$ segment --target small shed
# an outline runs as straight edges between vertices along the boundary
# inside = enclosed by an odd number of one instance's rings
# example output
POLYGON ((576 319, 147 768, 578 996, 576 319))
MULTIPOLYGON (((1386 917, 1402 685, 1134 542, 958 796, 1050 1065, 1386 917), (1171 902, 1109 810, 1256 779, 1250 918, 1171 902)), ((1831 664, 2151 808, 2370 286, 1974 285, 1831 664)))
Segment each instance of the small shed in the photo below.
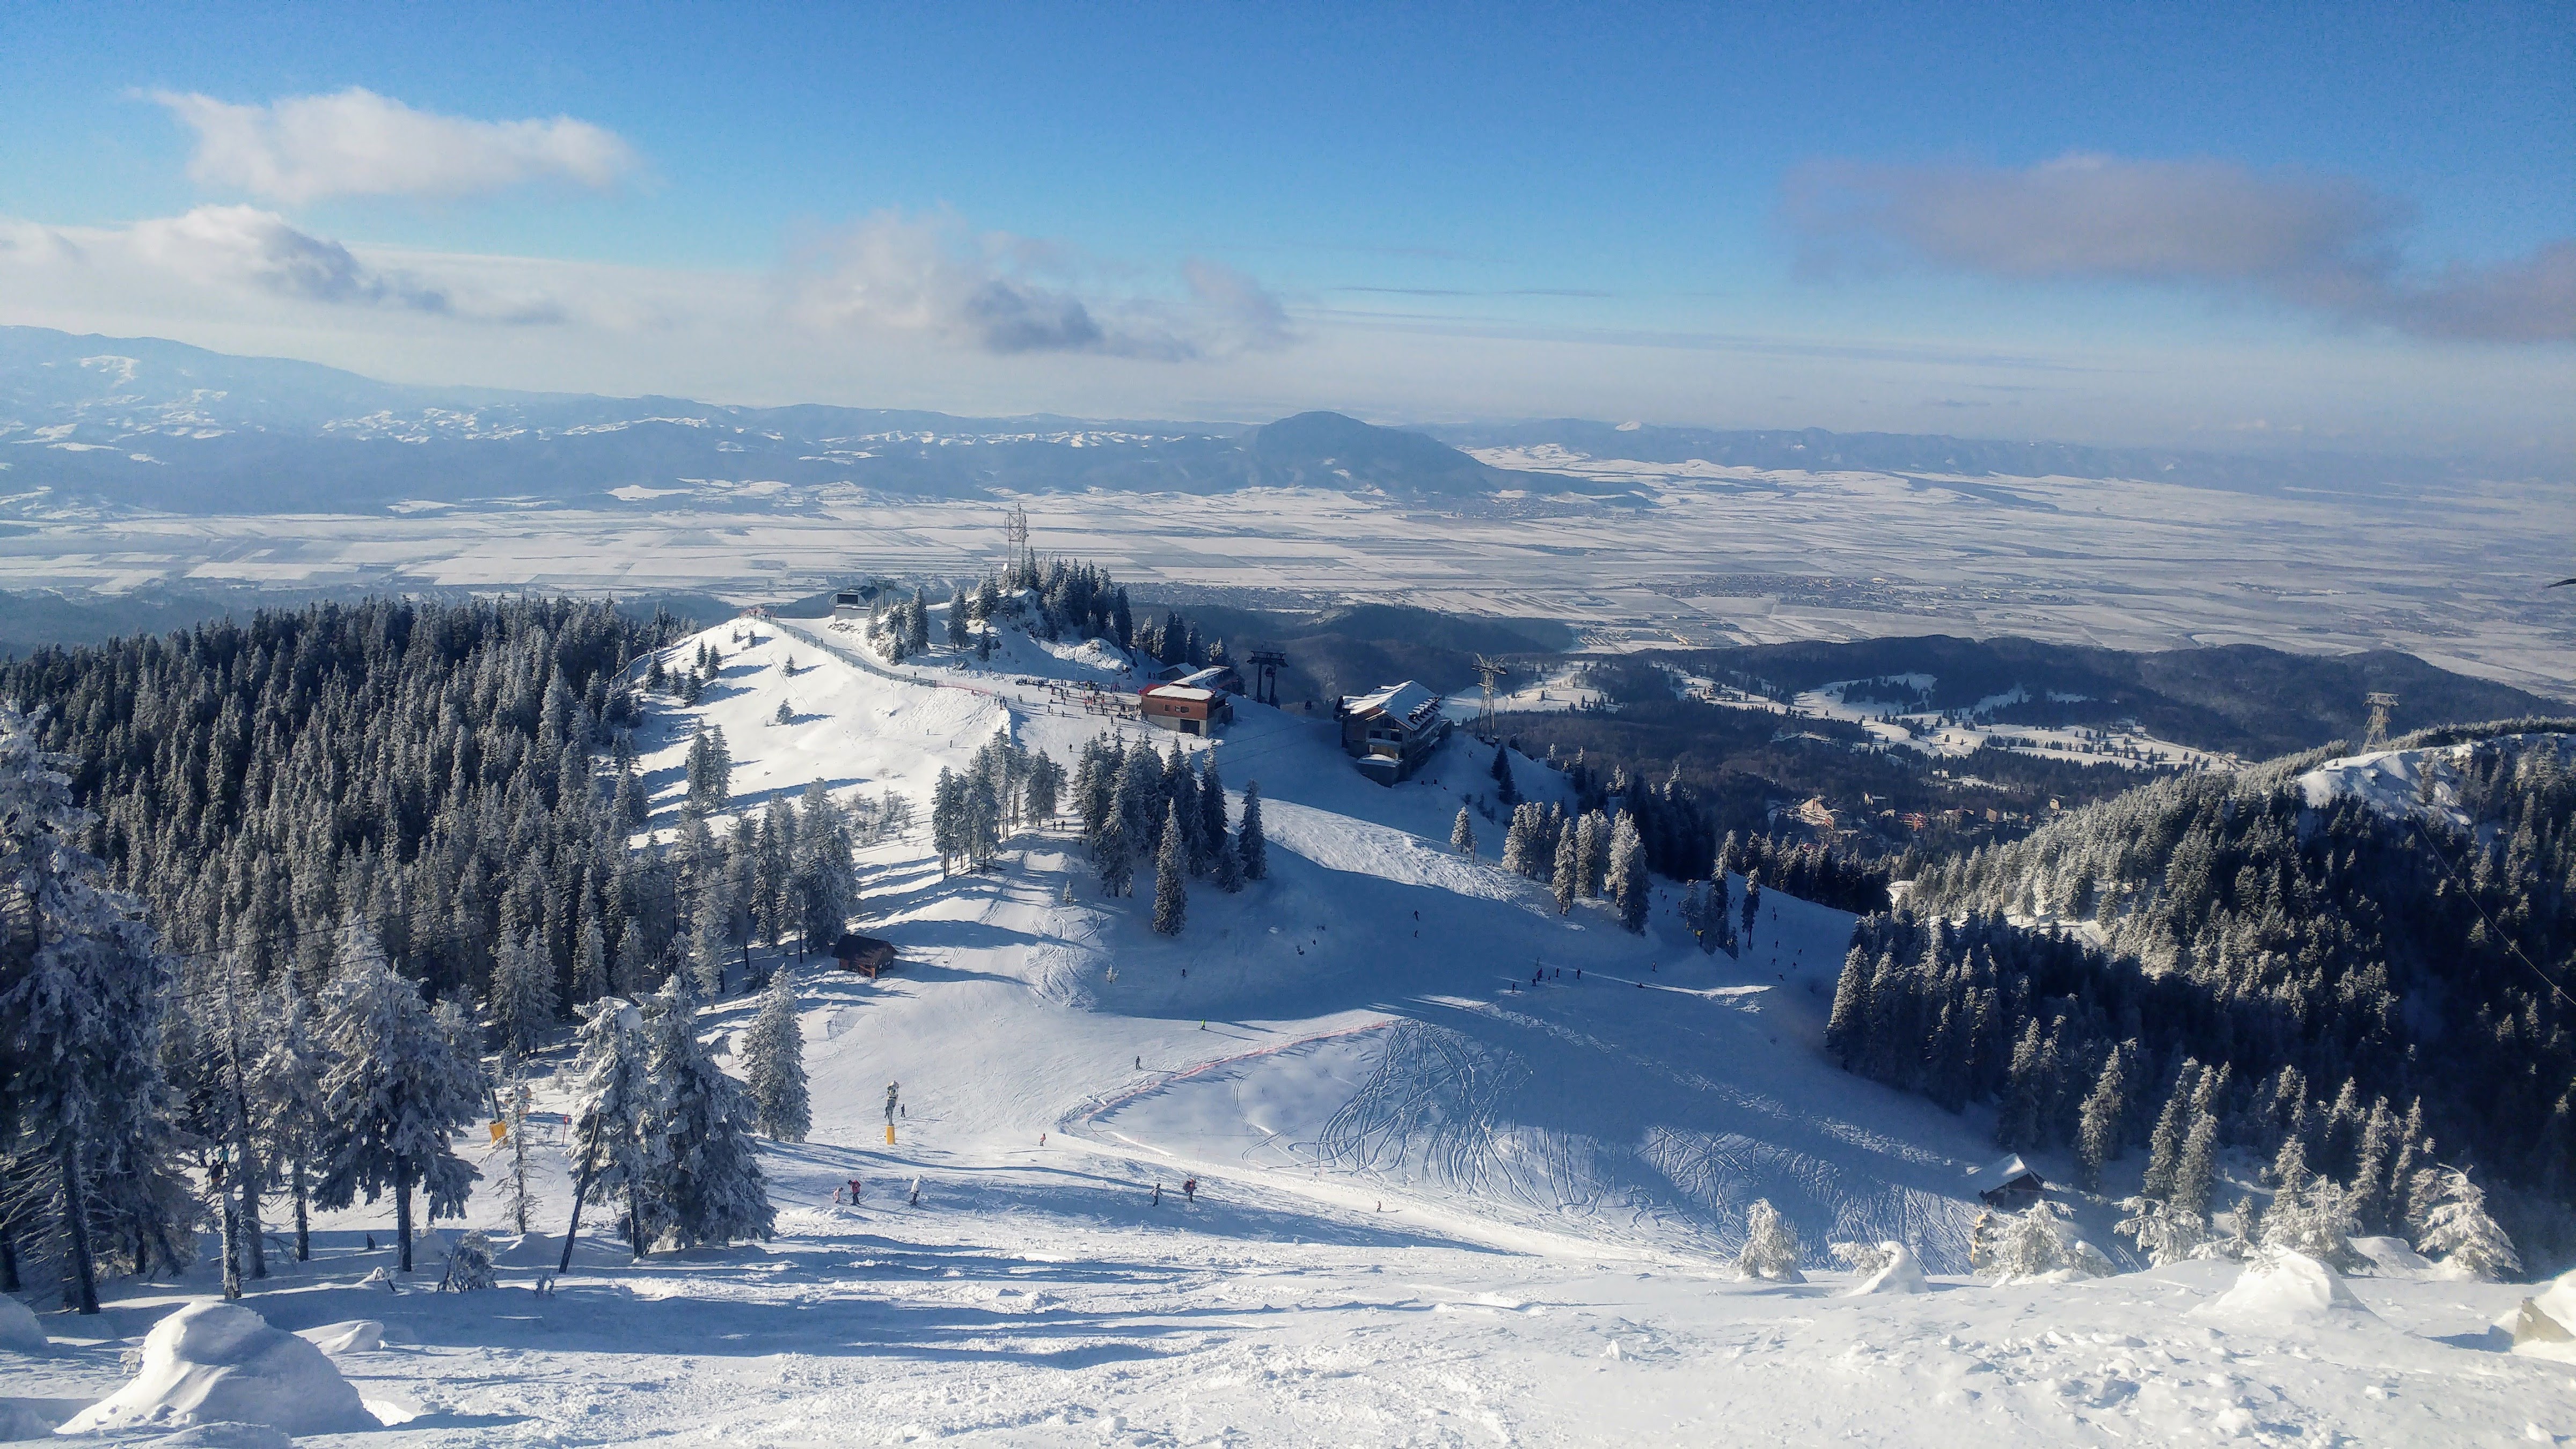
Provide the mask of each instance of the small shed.
POLYGON ((836 942, 831 953, 840 970, 861 973, 873 980, 896 963, 896 949, 892 943, 865 935, 843 934, 836 942))
POLYGON ((2001 1207, 2018 1207, 2026 1205, 2047 1191, 2049 1185, 2015 1153, 1973 1172, 1980 1182, 1978 1197, 1989 1205, 2001 1207))

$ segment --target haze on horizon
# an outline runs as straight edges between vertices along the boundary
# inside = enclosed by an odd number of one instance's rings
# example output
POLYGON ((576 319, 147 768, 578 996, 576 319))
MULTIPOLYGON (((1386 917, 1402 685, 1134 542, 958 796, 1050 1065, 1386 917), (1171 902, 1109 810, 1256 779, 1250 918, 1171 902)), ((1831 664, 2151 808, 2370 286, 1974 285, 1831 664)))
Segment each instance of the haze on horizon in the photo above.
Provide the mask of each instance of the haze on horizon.
POLYGON ((147 5, 110 15, 23 8, 0 20, 0 53, 21 58, 0 98, 0 321, 321 361, 394 381, 1005 413, 1258 420, 1316 406, 1387 420, 1572 415, 1713 426, 1830 428, 2248 450, 2321 447, 2563 464, 2576 426, 2576 13, 2562 6, 1945 17, 1861 6, 1824 18, 1643 11, 1051 10, 652 13, 612 27, 504 8, 367 16, 319 27, 291 12, 200 13, 147 5))

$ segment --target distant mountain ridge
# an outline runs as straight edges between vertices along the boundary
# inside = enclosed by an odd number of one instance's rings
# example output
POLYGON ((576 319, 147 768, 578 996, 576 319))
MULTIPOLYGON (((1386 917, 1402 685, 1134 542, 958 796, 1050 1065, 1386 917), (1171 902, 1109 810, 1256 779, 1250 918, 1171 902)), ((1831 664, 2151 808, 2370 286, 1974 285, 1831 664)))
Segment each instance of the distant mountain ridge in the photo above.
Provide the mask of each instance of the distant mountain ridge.
POLYGON ((1307 412, 1264 425, 1029 416, 986 418, 812 404, 752 408, 675 399, 390 384, 306 361, 232 356, 162 339, 79 336, 42 328, 0 327, 0 513, 99 508, 193 513, 369 512, 409 502, 459 503, 485 499, 616 506, 789 510, 857 491, 930 499, 1073 491, 1218 493, 1249 487, 1302 487, 1461 503, 1507 495, 1626 497, 1628 486, 1546 471, 1492 467, 1463 448, 1556 446, 1578 456, 1793 469, 2137 477, 2232 488, 2331 478, 2344 487, 2423 479, 2383 469, 1904 435, 1717 431, 1566 420, 1392 429, 1329 412, 1307 412))

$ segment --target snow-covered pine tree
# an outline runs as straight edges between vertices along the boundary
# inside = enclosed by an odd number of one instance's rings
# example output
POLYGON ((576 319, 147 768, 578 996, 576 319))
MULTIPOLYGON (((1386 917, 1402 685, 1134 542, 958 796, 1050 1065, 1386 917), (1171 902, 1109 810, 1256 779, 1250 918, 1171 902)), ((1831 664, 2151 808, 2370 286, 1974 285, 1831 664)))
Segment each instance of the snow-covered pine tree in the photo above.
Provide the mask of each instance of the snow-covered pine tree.
MULTIPOLYGON (((41 750, 34 723, 11 705, 0 704, 0 946, 13 963, 0 980, 0 1051, 17 1059, 6 1123, 26 1146, 15 1191, 50 1203, 67 1267, 66 1305, 85 1315, 98 1313, 96 1228, 110 1213, 111 1195, 148 1207, 158 1195, 101 1192, 101 1176, 119 1173, 135 1184, 157 1184, 166 1171, 162 1156, 167 1112, 161 1073, 163 1009, 172 968, 134 898, 104 888, 104 866, 73 843, 95 818, 72 805, 65 758, 41 750)), ((148 1234, 166 1238, 177 1224, 153 1220, 148 1234)))
POLYGON ((1201 863, 1209 874, 1215 872, 1217 856, 1230 848, 1226 795, 1214 751, 1208 751, 1199 772, 1193 802, 1199 814, 1193 840, 1202 858, 1201 863))
POLYGON ((584 1003, 607 994, 610 990, 609 959, 605 938, 597 916, 585 900, 576 937, 573 973, 575 1001, 584 1003))
POLYGON ((2168 1201, 2177 1208, 2205 1215, 2210 1211, 2212 1191, 2215 1185, 2218 1123, 2214 1113, 2195 1107, 2192 1123, 2176 1166, 2168 1201))
POLYGON ((739 1239, 767 1239, 774 1226, 774 1210, 767 1199, 765 1181, 750 1134, 752 1110, 745 1093, 716 1064, 696 1035, 696 1003, 684 981, 674 978, 655 999, 646 1030, 653 1108, 646 1132, 660 1141, 649 1174, 652 1196, 667 1210, 671 1231, 687 1245, 723 1244, 739 1239))
POLYGON ((810 1100, 804 1061, 796 982, 792 968, 782 967, 773 973, 759 1012, 744 1040, 745 1071, 760 1131, 778 1142, 803 1142, 810 1128, 810 1100))
POLYGON ((654 1102, 647 1041, 639 1008, 622 998, 603 997, 586 1008, 578 1034, 573 1139, 576 1144, 574 1203, 562 1261, 567 1271, 582 1204, 618 1201, 625 1205, 623 1232, 633 1256, 641 1258, 664 1220, 650 1190, 662 1141, 651 1132, 654 1102))
POLYGON ((2340 1271, 2352 1271, 2365 1261, 2349 1241, 2353 1226, 2351 1210, 2343 1189, 2322 1173, 2284 1182, 2263 1216, 2258 1241, 2262 1247, 2297 1252, 2340 1271))
POLYGON ((2417 1239, 2418 1250, 2459 1274, 2482 1281, 2500 1281, 2520 1273, 2523 1264, 2509 1236, 2485 1210, 2485 1193, 2460 1169, 2445 1167, 2424 1170, 2434 1181, 2426 1195, 2432 1204, 2423 1216, 2417 1239))
POLYGON ((1721 863, 1712 874, 1705 914, 1710 928, 1701 936, 1703 953, 1712 954, 1721 949, 1734 954, 1736 937, 1731 908, 1729 879, 1725 867, 1721 863))
POLYGON ((325 1209, 345 1208, 362 1193, 370 1204, 389 1189, 395 1196, 399 1271, 412 1272, 413 1188, 426 1189, 429 1220, 460 1214, 477 1172, 452 1151, 450 1133, 475 1119, 487 1104, 480 1064, 460 1057, 414 984, 396 975, 369 926, 353 919, 342 930, 331 981, 324 996, 319 1034, 332 1060, 321 1082, 330 1126, 314 1200, 325 1209))
POLYGON ((1454 820, 1451 841, 1452 846, 1465 858, 1472 860, 1477 857, 1477 844, 1471 810, 1462 804, 1454 820))
POLYGON ((531 1218, 539 1203, 533 1188, 528 1136, 532 1094, 520 1065, 514 1061, 504 1088, 503 1143, 508 1159, 501 1185, 501 1206, 514 1228, 523 1237, 531 1231, 531 1218))
POLYGON ((969 613, 967 598, 961 586, 952 596, 946 619, 946 637, 951 649, 962 654, 970 644, 969 613))
POLYGON ((1646 863, 1643 841, 1632 814, 1622 811, 1612 828, 1609 851, 1608 886, 1623 927, 1633 934, 1643 934, 1651 898, 1651 882, 1646 863))
POLYGON ((1186 918, 1186 844, 1178 803, 1167 806, 1167 816, 1162 842, 1157 855, 1156 888, 1152 925, 1154 930, 1164 935, 1177 935, 1183 928, 1186 918))
POLYGON ((2030 1278, 2067 1268, 2080 1266, 2068 1209, 2054 1201, 2041 1198, 2021 1213, 2002 1216, 1992 1241, 1989 1263, 1999 1283, 2030 1278))
POLYGON ((1831 1006, 1825 1033, 1825 1045, 1849 1071, 1865 1045, 1865 1025, 1871 1014, 1870 988, 1875 975, 1865 945, 1856 943, 1848 950, 1831 1006))
POLYGON ((2196 1059, 2187 1058, 2178 1070, 2174 1085, 2151 1133, 2149 1159, 2142 1183, 2141 1196, 2160 1200, 2172 1197, 2176 1173, 2193 1118, 2193 1108, 2202 1067, 2196 1059))
POLYGON ((1131 893, 1134 871, 1134 854, 1123 817, 1113 809, 1105 818, 1100 832, 1092 847, 1103 896, 1113 898, 1131 893))
POLYGON ((795 835, 797 857, 794 886, 798 930, 805 950, 828 951, 860 905, 847 821, 822 781, 814 781, 804 790, 795 835))
POLYGON ((1266 876, 1266 844, 1261 817, 1258 781, 1250 781, 1244 792, 1244 803, 1238 823, 1236 846, 1246 881, 1258 881, 1266 876))
POLYGON ((709 1000, 722 997, 727 964, 733 953, 731 927, 734 910, 727 873, 719 868, 699 872, 695 881, 695 898, 691 907, 688 945, 689 969, 695 991, 709 1000))
POLYGON ((2114 1230, 2130 1238, 2141 1252, 2148 1256, 2151 1266, 2161 1267, 2201 1256, 2209 1235, 2206 1219, 2200 1214, 2152 1197, 2134 1196, 2121 1200, 2118 1206, 2125 1215, 2114 1230))
POLYGON ((309 1261, 312 1173, 328 1127, 322 1118, 327 1104, 320 1080, 327 1063, 315 1034, 314 1012, 292 973, 280 973, 266 1004, 259 1050, 248 1081, 254 1129, 266 1145, 268 1165, 286 1184, 294 1208, 297 1261, 309 1261))
POLYGON ((1582 875, 1582 859, 1578 829, 1566 829, 1559 833, 1556 846, 1552 882, 1554 899, 1561 915, 1569 913, 1573 904, 1580 894, 1582 875))
POLYGON ((701 722, 694 736, 685 760, 686 798, 701 814, 715 814, 723 811, 729 803, 731 758, 721 727, 701 722))
POLYGON ((2094 1087, 2081 1106, 2079 1115, 2078 1150, 2080 1187, 2089 1192, 2100 1191, 2104 1167, 2122 1154, 2121 1134, 2127 1107, 2127 1072, 2126 1053, 2116 1050, 2109 1054, 2094 1087))
POLYGON ((1576 875, 1575 894, 1582 899, 1595 899, 1599 897, 1609 858, 1607 818, 1599 811, 1587 811, 1580 817, 1573 835, 1576 846, 1576 875))
POLYGON ((558 1014, 552 970, 532 935, 525 934, 503 941, 496 956, 491 1002, 495 1024, 504 1050, 522 1058, 534 1052, 545 1031, 554 1025, 558 1014))
POLYGON ((1521 798, 1512 769, 1507 746, 1498 740, 1491 767, 1491 773, 1495 783, 1496 799, 1507 808, 1516 806, 1521 798))
POLYGON ((1794 1229, 1767 1199, 1757 1199, 1747 1210, 1748 1236, 1737 1260, 1737 1269, 1744 1278, 1786 1283, 1804 1283, 1799 1264, 1802 1251, 1794 1229))
POLYGON ((1760 901, 1761 887, 1759 876, 1755 874, 1746 876, 1745 889, 1741 909, 1741 929, 1744 941, 1749 945, 1760 901))

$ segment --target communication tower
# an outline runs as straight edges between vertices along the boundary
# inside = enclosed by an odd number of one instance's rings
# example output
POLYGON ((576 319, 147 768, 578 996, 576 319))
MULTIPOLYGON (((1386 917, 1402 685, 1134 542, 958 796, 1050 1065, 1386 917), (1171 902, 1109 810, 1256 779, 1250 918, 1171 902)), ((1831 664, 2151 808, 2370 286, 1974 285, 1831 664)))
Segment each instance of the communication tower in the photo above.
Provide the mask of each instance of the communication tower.
POLYGON ((2392 713, 2401 701, 2396 693, 2372 692, 2366 696, 2369 712, 2365 744, 2370 747, 2384 746, 2388 742, 2392 713))

